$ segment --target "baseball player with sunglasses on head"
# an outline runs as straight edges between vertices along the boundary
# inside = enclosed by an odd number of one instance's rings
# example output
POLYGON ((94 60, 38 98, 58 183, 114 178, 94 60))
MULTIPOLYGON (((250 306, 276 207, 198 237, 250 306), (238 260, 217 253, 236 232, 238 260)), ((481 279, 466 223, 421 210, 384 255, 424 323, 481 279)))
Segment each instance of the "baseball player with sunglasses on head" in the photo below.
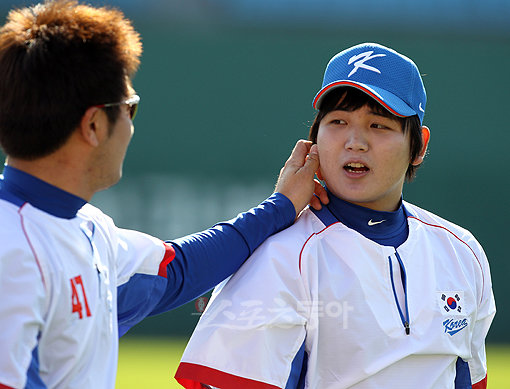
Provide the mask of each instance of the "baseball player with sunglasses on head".
POLYGON ((309 208, 303 211, 294 225, 268 239, 233 276, 217 287, 183 355, 176 377, 185 388, 310 388, 317 389, 364 388, 485 388, 487 384, 485 339, 495 313, 489 264, 482 248, 469 231, 403 200, 402 193, 404 182, 412 179, 425 156, 431 132, 423 123, 427 96, 418 68, 409 58, 379 44, 365 43, 346 49, 333 57, 326 68, 322 86, 313 103, 318 112, 310 130, 309 139, 318 146, 320 163, 319 176, 328 190, 330 203, 318 211, 309 208))
MULTIPOLYGON (((88 202, 96 192, 115 184, 121 177, 123 160, 134 129, 132 122, 140 99, 135 93, 130 80, 138 66, 141 53, 140 37, 120 11, 83 5, 67 0, 56 0, 12 11, 0 31, 0 144, 7 157, 0 188, 0 388, 114 388, 118 356, 118 337, 145 317, 167 311, 190 301, 213 287, 235 271, 266 237, 290 225, 312 197, 318 157, 310 142, 299 141, 281 172, 275 193, 257 207, 202 232, 168 242, 137 232, 116 227, 111 219, 88 202)), ((319 209, 318 197, 311 199, 319 209)), ((317 188, 319 198, 326 193, 317 188)))

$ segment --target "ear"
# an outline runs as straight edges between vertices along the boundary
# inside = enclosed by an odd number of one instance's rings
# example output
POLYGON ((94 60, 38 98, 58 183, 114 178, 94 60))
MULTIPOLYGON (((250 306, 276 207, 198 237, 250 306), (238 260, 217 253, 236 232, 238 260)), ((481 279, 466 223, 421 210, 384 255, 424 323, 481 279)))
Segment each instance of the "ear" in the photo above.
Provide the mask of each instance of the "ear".
POLYGON ((102 109, 95 107, 89 107, 84 114, 81 119, 79 127, 79 132, 83 140, 91 146, 93 147, 97 147, 108 133, 108 121, 106 115, 102 109))
POLYGON ((418 156, 412 161, 412 165, 414 166, 418 166, 419 165, 423 162, 427 149, 430 138, 430 131, 428 127, 426 126, 422 126, 422 143, 423 145, 421 150, 418 156))

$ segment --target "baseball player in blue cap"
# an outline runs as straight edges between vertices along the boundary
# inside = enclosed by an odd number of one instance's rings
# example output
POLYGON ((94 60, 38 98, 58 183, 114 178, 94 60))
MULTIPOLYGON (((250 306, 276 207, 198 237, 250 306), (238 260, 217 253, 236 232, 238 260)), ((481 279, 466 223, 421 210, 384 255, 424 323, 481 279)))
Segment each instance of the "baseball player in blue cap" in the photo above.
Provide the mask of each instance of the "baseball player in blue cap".
POLYGON ((431 131, 423 123, 426 104, 426 93, 418 68, 409 58, 379 44, 364 43, 338 53, 327 65, 322 86, 312 103, 318 111, 308 138, 318 146, 320 164, 319 175, 328 191, 330 203, 319 210, 305 209, 294 225, 268 239, 232 277, 217 287, 186 348, 176 375, 177 380, 187 388, 311 388, 315 389, 366 388, 485 388, 487 384, 485 338, 495 313, 489 265, 483 249, 470 232, 402 199, 404 180, 412 180, 425 156, 431 131))
POLYGON ((120 11, 83 5, 67 0, 56 0, 13 11, 0 31, 0 144, 8 157, 0 184, 0 388, 114 388, 118 356, 118 337, 145 317, 172 309, 199 296, 234 272, 267 236, 291 224, 312 195, 318 157, 310 142, 299 141, 281 173, 276 192, 259 206, 227 222, 221 223, 205 231, 168 242, 137 232, 116 227, 111 219, 88 202, 96 192, 115 184, 121 177, 123 159, 134 130, 132 122, 140 99, 132 88, 131 79, 138 66, 141 50, 140 37, 120 11))

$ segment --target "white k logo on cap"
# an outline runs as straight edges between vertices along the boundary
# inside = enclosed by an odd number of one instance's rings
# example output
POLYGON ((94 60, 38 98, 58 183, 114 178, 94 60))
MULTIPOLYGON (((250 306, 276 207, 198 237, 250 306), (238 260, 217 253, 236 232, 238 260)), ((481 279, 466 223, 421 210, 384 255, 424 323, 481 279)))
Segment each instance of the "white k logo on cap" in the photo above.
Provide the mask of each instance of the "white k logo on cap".
POLYGON ((321 88, 313 100, 313 108, 320 110, 326 95, 335 89, 349 87, 359 89, 377 101, 392 114, 402 118, 417 115, 421 123, 423 122, 426 100, 426 93, 420 73, 415 63, 409 58, 387 47, 374 43, 362 43, 342 51, 332 57, 327 66, 325 71, 321 88))
POLYGON ((365 62, 377 57, 383 57, 387 54, 380 54, 372 55, 374 51, 368 51, 351 57, 348 62, 348 64, 352 64, 354 61, 354 67, 348 75, 350 78, 360 68, 361 68, 381 74, 380 70, 372 66, 366 64, 365 62))

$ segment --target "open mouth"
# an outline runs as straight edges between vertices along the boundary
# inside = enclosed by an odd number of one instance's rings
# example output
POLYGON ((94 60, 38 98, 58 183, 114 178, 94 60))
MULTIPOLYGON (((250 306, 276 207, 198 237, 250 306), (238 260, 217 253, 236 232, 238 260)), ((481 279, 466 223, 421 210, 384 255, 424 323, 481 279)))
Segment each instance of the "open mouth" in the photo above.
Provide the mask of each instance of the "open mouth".
POLYGON ((362 173, 368 172, 370 169, 363 164, 362 163, 350 162, 343 167, 344 169, 345 170, 351 173, 361 174, 362 173))

